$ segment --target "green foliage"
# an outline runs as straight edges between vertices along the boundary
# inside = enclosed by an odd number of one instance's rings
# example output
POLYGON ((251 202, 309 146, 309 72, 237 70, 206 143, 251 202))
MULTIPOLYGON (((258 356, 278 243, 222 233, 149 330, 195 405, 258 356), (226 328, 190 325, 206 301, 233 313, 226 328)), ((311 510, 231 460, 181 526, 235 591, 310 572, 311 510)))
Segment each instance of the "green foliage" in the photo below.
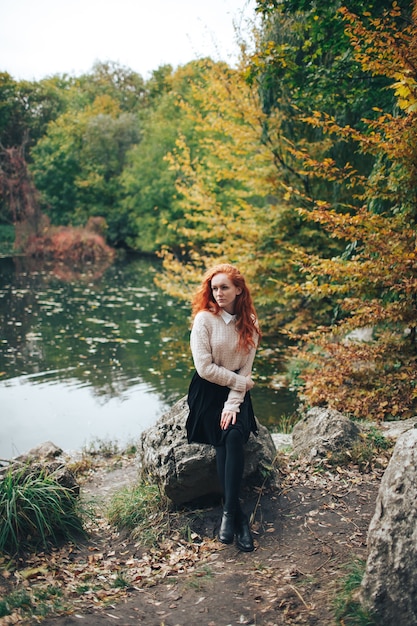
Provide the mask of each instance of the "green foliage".
POLYGON ((143 77, 131 69, 114 62, 96 62, 91 71, 75 79, 71 96, 73 109, 75 104, 82 110, 91 105, 100 97, 117 102, 118 108, 121 112, 130 113, 136 113, 142 110, 147 104, 147 91, 143 77))
POLYGON ((15 229, 12 225, 8 224, 0 224, 0 256, 6 256, 12 254, 15 238, 15 229))
MULTIPOLYGON (((387 80, 379 76, 369 76, 355 57, 340 10, 340 2, 331 1, 307 2, 303 0, 290 0, 278 3, 258 0, 256 9, 262 16, 262 22, 259 46, 253 57, 248 79, 259 84, 265 109, 270 110, 276 107, 287 108, 295 113, 298 109, 305 112, 317 110, 336 115, 339 122, 349 123, 360 122, 362 117, 372 115, 376 91, 378 95, 378 106, 392 108, 394 102, 391 94, 386 90, 387 80)), ((390 8, 392 3, 386 0, 374 4, 360 0, 349 2, 350 11, 374 17, 380 16, 385 9, 390 8)), ((295 127, 289 122, 286 128, 287 133, 302 130, 296 121, 295 127)))
MULTIPOLYGON (((259 92, 264 111, 270 114, 277 109, 282 117, 280 132, 276 133, 270 121, 265 124, 264 134, 276 156, 276 166, 284 183, 298 192, 298 200, 293 199, 304 207, 311 199, 320 198, 340 207, 347 201, 352 201, 352 193, 343 185, 339 185, 332 177, 316 176, 303 166, 302 154, 306 152, 317 160, 331 159, 337 164, 348 162, 366 176, 370 173, 374 160, 358 152, 354 138, 326 137, 320 128, 307 126, 302 119, 316 111, 331 115, 341 124, 355 124, 362 128, 364 118, 375 118, 375 102, 385 110, 392 111, 394 104, 393 94, 387 88, 388 78, 367 73, 356 58, 346 31, 339 2, 321 2, 309 3, 302 1, 276 3, 259 0, 258 11, 263 17, 258 45, 247 71, 247 79, 259 92)), ((383 2, 374 7, 360 0, 351 8, 378 15, 388 3, 383 2)), ((322 237, 310 249, 321 250, 326 256, 329 245, 322 237)), ((313 231, 318 227, 311 225, 313 231)))
POLYGON ((125 240, 131 248, 144 252, 155 252, 166 246, 178 252, 183 242, 183 238, 178 226, 183 220, 184 210, 176 201, 176 181, 178 173, 166 158, 167 154, 173 152, 179 137, 186 137, 189 144, 194 146, 196 142, 195 135, 198 131, 193 122, 186 113, 185 108, 196 100, 195 89, 204 90, 211 77, 211 63, 204 60, 190 63, 170 74, 170 67, 164 67, 154 74, 148 84, 152 106, 140 117, 143 131, 141 142, 132 148, 129 154, 128 162, 121 177, 123 199, 121 203, 121 212, 129 216, 130 233, 125 240))
POLYGON ((167 223, 173 219, 172 203, 175 192, 175 177, 163 157, 174 147, 181 121, 181 115, 175 94, 165 94, 159 101, 156 110, 150 110, 143 122, 144 126, 142 140, 130 151, 127 162, 120 180, 122 192, 121 209, 122 214, 128 215, 129 229, 125 234, 126 243, 133 249, 145 252, 155 252, 161 245, 170 241, 167 237, 167 223))
POLYGON ((64 77, 52 77, 38 82, 22 81, 15 81, 8 73, 0 72, 0 133, 1 143, 4 148, 17 147, 27 142, 30 148, 42 137, 48 124, 64 111, 66 106, 68 89, 71 84, 71 79, 64 77))
POLYGON ((20 551, 40 546, 44 548, 51 544, 57 545, 61 540, 73 540, 83 534, 82 516, 77 498, 73 491, 59 484, 53 474, 47 474, 45 470, 26 467, 18 471, 9 470, 0 483, 0 552, 14 554, 20 551))
POLYGON ((50 125, 46 134, 32 152, 33 162, 32 171, 37 188, 41 192, 44 206, 53 222, 57 224, 84 224, 90 216, 103 216, 108 224, 107 237, 113 243, 118 243, 126 237, 126 216, 121 212, 118 204, 119 194, 118 178, 122 172, 128 150, 139 141, 139 131, 137 119, 134 114, 120 112, 118 103, 107 96, 99 96, 92 106, 81 111, 67 112, 50 125))
POLYGON ((139 539, 143 545, 154 545, 167 530, 167 504, 157 485, 142 482, 132 487, 122 489, 113 496, 110 502, 107 513, 108 520, 120 530, 127 530, 134 537, 139 539))
POLYGON ((119 190, 118 177, 123 169, 126 154, 132 145, 138 142, 140 133, 137 115, 146 105, 144 80, 135 72, 111 63, 97 63, 91 73, 78 78, 56 77, 37 83, 16 82, 8 74, 0 74, 0 109, 4 115, 0 116, 0 133, 2 146, 19 146, 24 143, 27 147, 27 159, 31 166, 36 185, 42 196, 43 206, 55 224, 85 224, 90 216, 103 215, 109 226, 108 237, 114 244, 124 240, 127 220, 120 212, 117 205, 119 190))
POLYGON ((190 120, 183 109, 191 102, 200 100, 196 95, 211 80, 212 64, 204 60, 191 63, 173 73, 168 65, 154 72, 148 86, 137 84, 123 71, 104 65, 96 66, 92 74, 75 80, 71 87, 66 110, 49 124, 44 135, 32 151, 32 171, 36 185, 42 195, 43 207, 55 224, 84 224, 90 215, 99 215, 105 218, 108 225, 107 237, 113 245, 126 245, 142 252, 154 252, 166 245, 178 250, 181 245, 180 233, 171 227, 183 217, 183 211, 175 202, 175 182, 177 174, 165 159, 166 154, 174 150, 176 141, 180 133, 193 145, 193 136, 196 130, 194 121, 190 120), (129 88, 137 95, 134 102, 128 99, 129 88))

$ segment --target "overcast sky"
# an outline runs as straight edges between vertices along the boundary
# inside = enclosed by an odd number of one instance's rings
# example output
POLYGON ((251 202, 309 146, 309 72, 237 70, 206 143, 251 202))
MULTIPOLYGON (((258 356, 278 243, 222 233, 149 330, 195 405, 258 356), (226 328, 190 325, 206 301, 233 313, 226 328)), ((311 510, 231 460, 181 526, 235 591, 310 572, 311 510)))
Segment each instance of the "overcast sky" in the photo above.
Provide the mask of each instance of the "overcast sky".
POLYGON ((175 67, 204 56, 234 64, 238 51, 235 28, 248 32, 248 24, 254 20, 256 0, 0 0, 0 71, 8 72, 15 80, 37 80, 53 74, 68 74, 77 75, 89 71, 96 61, 115 61, 134 70, 148 79, 151 72, 162 64, 169 63, 175 67))

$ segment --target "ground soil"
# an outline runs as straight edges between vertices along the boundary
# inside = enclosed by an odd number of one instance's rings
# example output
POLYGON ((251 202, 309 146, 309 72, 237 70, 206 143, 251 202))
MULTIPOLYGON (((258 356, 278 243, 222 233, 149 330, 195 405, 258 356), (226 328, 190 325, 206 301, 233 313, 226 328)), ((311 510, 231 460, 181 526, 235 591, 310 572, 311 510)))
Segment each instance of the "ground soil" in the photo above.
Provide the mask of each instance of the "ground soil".
MULTIPOLYGON (((140 624, 144 626, 224 626, 240 624, 269 626, 295 624, 328 626, 335 624, 334 601, 348 565, 356 559, 366 559, 366 534, 373 513, 382 470, 334 467, 322 462, 314 465, 300 464, 283 455, 277 485, 262 489, 250 489, 244 495, 246 511, 254 513, 253 527, 256 549, 251 553, 240 553, 234 545, 224 546, 216 540, 221 511, 219 502, 177 512, 172 532, 158 548, 144 549, 139 539, 121 535, 104 522, 91 529, 89 539, 70 551, 52 556, 56 563, 53 585, 61 577, 70 590, 72 577, 78 576, 79 581, 101 581, 111 571, 113 578, 121 573, 130 582, 125 587, 111 590, 104 584, 102 591, 81 593, 79 586, 72 594, 72 602, 63 615, 28 620, 31 625, 40 622, 46 626, 71 626, 82 623, 91 626, 140 624), (189 529, 187 539, 178 531, 180 527, 189 529)), ((103 503, 113 490, 135 479, 136 469, 133 462, 127 462, 116 470, 96 473, 85 485, 83 493, 101 495, 103 503)))

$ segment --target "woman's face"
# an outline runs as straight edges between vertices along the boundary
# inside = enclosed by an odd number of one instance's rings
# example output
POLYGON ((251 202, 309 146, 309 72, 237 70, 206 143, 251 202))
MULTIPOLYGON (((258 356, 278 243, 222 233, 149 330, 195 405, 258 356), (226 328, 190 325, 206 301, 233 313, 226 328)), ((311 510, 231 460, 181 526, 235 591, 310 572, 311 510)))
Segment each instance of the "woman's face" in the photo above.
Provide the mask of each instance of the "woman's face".
POLYGON ((241 289, 235 286, 229 277, 224 273, 219 273, 214 276, 211 281, 211 287, 214 299, 220 308, 231 314, 234 314, 235 304, 236 297, 241 294, 241 289))

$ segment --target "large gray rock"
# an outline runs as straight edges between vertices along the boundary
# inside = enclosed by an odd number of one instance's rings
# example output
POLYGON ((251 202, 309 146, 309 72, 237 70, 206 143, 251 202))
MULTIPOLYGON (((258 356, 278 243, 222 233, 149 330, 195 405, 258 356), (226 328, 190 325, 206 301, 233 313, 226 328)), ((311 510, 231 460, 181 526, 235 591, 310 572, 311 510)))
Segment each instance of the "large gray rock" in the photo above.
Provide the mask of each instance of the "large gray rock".
MULTIPOLYGON (((183 504, 204 496, 220 494, 221 490, 217 478, 215 452, 212 446, 197 444, 188 444, 186 436, 185 425, 188 414, 187 397, 181 399, 150 428, 141 434, 138 453, 142 476, 158 482, 169 499, 176 504, 183 504)), ((245 449, 245 466, 244 477, 248 482, 263 483, 266 469, 271 468, 276 454, 276 449, 268 430, 259 424, 259 437, 251 435, 245 449)), ((270 477, 274 477, 273 471, 270 477)))
POLYGON ((293 450, 298 456, 305 457, 310 461, 317 457, 324 457, 329 452, 333 453, 351 447, 355 439, 359 436, 360 430, 351 420, 336 410, 322 407, 312 407, 300 421, 295 424, 292 434, 293 450))
POLYGON ((416 478, 417 456, 417 429, 411 429, 400 437, 396 443, 392 457, 382 479, 377 499, 375 512, 368 531, 368 556, 365 574, 362 584, 362 603, 377 617, 377 623, 386 626, 417 626, 417 482, 416 478))

